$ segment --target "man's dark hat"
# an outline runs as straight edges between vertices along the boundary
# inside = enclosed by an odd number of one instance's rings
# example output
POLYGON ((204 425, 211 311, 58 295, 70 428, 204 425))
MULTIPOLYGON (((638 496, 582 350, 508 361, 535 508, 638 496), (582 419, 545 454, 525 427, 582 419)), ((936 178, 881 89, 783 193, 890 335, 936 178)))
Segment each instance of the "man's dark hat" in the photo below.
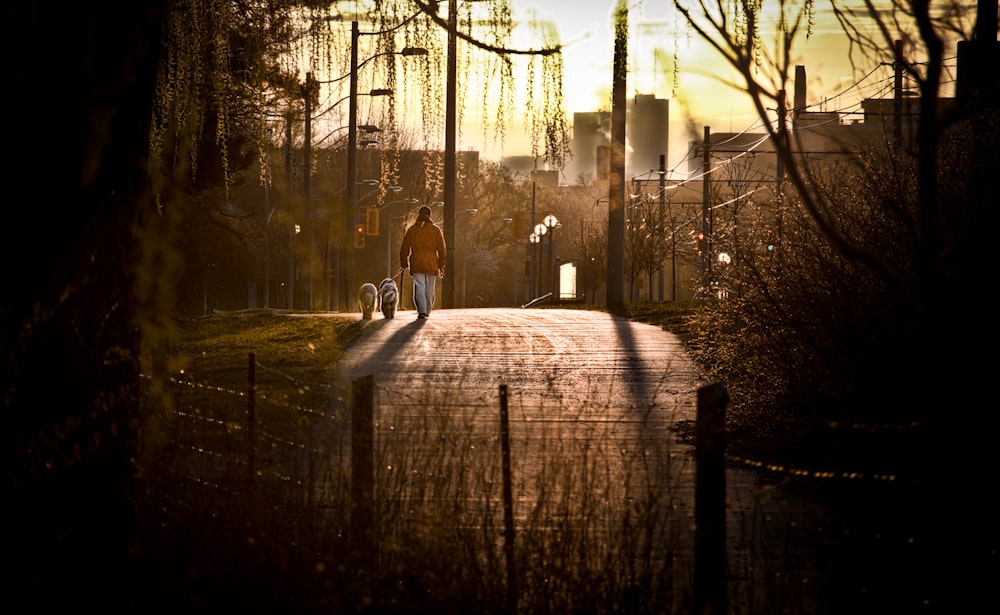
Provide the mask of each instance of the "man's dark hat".
POLYGON ((418 217, 423 218, 430 218, 431 214, 431 208, 428 206, 422 206, 419 210, 418 217))

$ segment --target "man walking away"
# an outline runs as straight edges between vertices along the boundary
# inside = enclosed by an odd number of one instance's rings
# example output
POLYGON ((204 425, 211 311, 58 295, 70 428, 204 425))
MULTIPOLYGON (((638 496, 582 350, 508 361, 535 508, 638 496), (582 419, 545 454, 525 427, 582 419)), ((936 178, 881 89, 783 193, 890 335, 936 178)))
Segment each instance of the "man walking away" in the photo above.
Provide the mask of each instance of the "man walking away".
POLYGON ((434 305, 437 278, 443 276, 446 260, 446 247, 443 232, 431 219, 431 210, 429 206, 423 206, 419 209, 417 221, 406 230, 400 249, 400 261, 402 269, 408 269, 413 279, 413 294, 415 307, 418 313, 418 318, 423 319, 428 317, 434 305))

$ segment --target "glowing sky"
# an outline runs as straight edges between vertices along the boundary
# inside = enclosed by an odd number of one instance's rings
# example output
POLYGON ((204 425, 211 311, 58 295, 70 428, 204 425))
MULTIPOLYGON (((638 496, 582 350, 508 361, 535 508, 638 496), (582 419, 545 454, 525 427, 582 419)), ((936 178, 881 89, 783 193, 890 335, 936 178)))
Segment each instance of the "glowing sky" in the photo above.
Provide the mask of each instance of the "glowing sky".
MULTIPOLYGON (((673 10, 671 0, 648 0, 631 3, 629 10, 629 56, 628 96, 651 94, 670 100, 670 138, 668 168, 676 166, 684 159, 692 131, 699 136, 704 126, 710 126, 713 132, 736 132, 759 129, 759 122, 745 94, 718 82, 736 80, 736 72, 723 64, 718 55, 687 30, 673 10)), ((567 113, 609 109, 613 52, 613 11, 616 0, 513 0, 517 21, 542 20, 554 24, 565 47, 564 56, 565 73, 564 88, 567 113)), ((808 86, 808 102, 819 104, 851 86, 863 75, 852 70, 847 57, 847 40, 831 16, 820 6, 811 36, 798 42, 796 63, 806 66, 808 86)), ((851 95, 839 97, 829 109, 850 108, 865 96, 875 96, 886 78, 891 78, 891 69, 885 68, 851 90, 851 95)), ((517 140, 518 134, 512 133, 504 149, 504 155, 527 154, 527 146, 517 140)), ((487 143, 470 144, 488 157, 496 156, 487 143)), ((858 67, 865 73, 876 67, 858 67)))
MULTIPOLYGON (((735 70, 725 65, 719 55, 690 30, 673 8, 673 0, 634 0, 629 4, 628 99, 640 93, 670 100, 668 169, 686 169, 689 141, 701 138, 705 126, 714 134, 726 132, 762 132, 762 124, 745 93, 727 83, 741 84, 735 70)), ((516 26, 510 47, 521 49, 546 47, 558 40, 563 46, 564 77, 563 88, 567 125, 571 125, 574 112, 610 111, 613 54, 613 13, 618 0, 509 0, 516 26), (547 42, 538 37, 540 30, 551 34, 547 42)), ((807 103, 812 110, 858 113, 862 99, 892 96, 891 44, 879 59, 854 58, 861 63, 852 67, 849 56, 849 42, 825 0, 816 3, 809 36, 799 34, 793 48, 792 64, 805 66, 807 78, 807 103)), ((526 86, 517 82, 517 107, 498 114, 496 94, 497 68, 484 62, 478 72, 459 69, 464 93, 458 142, 460 150, 478 150, 482 158, 496 160, 504 156, 528 156, 531 152, 529 130, 524 128, 526 86), (505 118, 503 139, 489 123, 500 115, 505 118), (475 123, 485 119, 487 126, 475 123)), ((408 61, 416 72, 406 78, 407 86, 396 93, 397 106, 411 115, 406 124, 421 138, 424 147, 441 148, 444 136, 440 119, 429 125, 426 117, 440 118, 444 97, 444 81, 422 79, 419 60, 408 61)), ((774 15, 767 14, 778 2, 766 0, 760 26, 765 47, 773 48, 774 15)), ((854 26, 871 35, 874 27, 861 10, 854 26)), ((377 110, 382 103, 366 98, 361 101, 363 122, 369 108, 377 110)), ((366 69, 365 85, 381 86, 374 67, 366 69)), ((440 43, 430 61, 440 64, 443 47, 440 43)), ((877 6, 891 7, 891 0, 873 0, 877 6)), ((838 6, 849 2, 861 7, 862 0, 838 0, 838 6)), ((787 83, 790 105, 795 84, 787 83)), ((344 92, 333 92, 331 100, 342 96, 344 92)), ((845 121, 861 117, 844 115, 845 121)))

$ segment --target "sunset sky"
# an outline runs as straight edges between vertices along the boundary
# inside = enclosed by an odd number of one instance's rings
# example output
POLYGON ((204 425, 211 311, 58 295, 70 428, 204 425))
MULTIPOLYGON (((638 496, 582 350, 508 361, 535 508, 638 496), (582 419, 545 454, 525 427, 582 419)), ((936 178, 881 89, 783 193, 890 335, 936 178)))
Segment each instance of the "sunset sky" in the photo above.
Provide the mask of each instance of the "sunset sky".
MULTIPOLYGON (((762 132, 762 125, 744 92, 725 83, 739 80, 734 70, 725 65, 718 54, 689 30, 673 8, 673 0, 640 0, 629 4, 628 99, 640 93, 670 100, 670 135, 667 169, 686 169, 689 141, 700 138, 706 125, 713 132, 762 132)), ((515 27, 510 48, 535 49, 560 42, 563 46, 564 75, 563 88, 567 125, 575 112, 610 111, 613 52, 613 13, 617 0, 510 0, 515 27), (549 40, 543 40, 538 32, 546 32, 549 40)), ((805 66, 807 78, 807 102, 812 110, 859 112, 862 99, 892 96, 891 49, 887 48, 882 61, 857 59, 862 63, 852 68, 848 55, 848 40, 833 17, 827 2, 818 2, 810 35, 800 34, 793 48, 793 64, 805 66)), ((469 70, 468 57, 460 52, 462 122, 458 149, 479 151, 483 159, 530 155, 530 130, 524 128, 526 90, 524 61, 514 84, 517 108, 504 111, 506 126, 502 139, 490 124, 499 116, 496 90, 499 80, 497 64, 483 59, 469 70)), ((407 121, 424 148, 440 148, 444 138, 442 116, 445 96, 443 75, 444 34, 439 41, 409 41, 434 48, 427 60, 440 70, 429 80, 423 72, 424 60, 400 59, 401 84, 395 96, 397 110, 411 117, 407 121)), ((377 99, 362 98, 360 123, 386 105, 377 99)), ((765 13, 760 21, 764 43, 771 48, 775 18, 765 13)), ((382 86, 377 70, 370 66, 362 72, 362 89, 382 86)), ((954 79, 954 42, 946 43, 945 83, 954 79)), ((862 10, 854 27, 874 29, 862 10)), ((343 118, 331 116, 332 126, 343 125, 343 118)), ((330 101, 342 97, 345 91, 329 93, 330 101)), ((331 26, 349 34, 345 23, 331 26)), ((790 105, 795 84, 788 83, 790 105)), ((859 119, 861 115, 844 115, 845 120, 859 119)), ((361 57, 372 51, 368 42, 361 57)), ((887 0, 875 0, 876 4, 891 5, 887 0)))
MULTIPOLYGON (((685 157, 692 128, 699 137, 707 124, 713 132, 735 132, 760 129, 759 121, 745 94, 718 82, 735 80, 735 72, 721 61, 718 55, 684 27, 668 0, 633 2, 628 13, 630 25, 628 95, 649 94, 670 100, 670 136, 668 168, 679 165, 685 157), (678 60, 677 71, 674 66, 675 56, 678 60)), ((610 108, 614 0, 588 0, 549 2, 515 0, 515 14, 524 19, 550 20, 558 29, 562 41, 566 43, 564 92, 568 114, 610 108)), ((848 61, 847 39, 830 15, 820 7, 811 37, 798 42, 796 63, 806 66, 809 104, 821 105, 825 99, 832 99, 822 109, 855 109, 862 98, 881 95, 879 89, 892 81, 891 67, 859 66, 863 73, 855 75, 848 61), (857 86, 837 97, 873 69, 873 73, 857 86)), ((515 154, 513 141, 505 147, 507 154, 515 154)))

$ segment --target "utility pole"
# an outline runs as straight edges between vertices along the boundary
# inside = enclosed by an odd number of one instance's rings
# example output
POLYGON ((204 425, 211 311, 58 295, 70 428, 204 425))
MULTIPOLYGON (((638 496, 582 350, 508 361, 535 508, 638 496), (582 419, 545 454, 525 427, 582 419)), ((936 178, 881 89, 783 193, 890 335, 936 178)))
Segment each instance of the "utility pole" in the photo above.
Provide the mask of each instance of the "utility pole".
POLYGON ((702 292, 706 297, 708 294, 708 285, 710 273, 710 262, 711 246, 709 218, 710 202, 710 174, 711 170, 710 157, 710 127, 705 125, 703 139, 703 175, 702 179, 703 187, 702 216, 701 226, 702 240, 702 252, 700 261, 701 269, 701 280, 702 292))
POLYGON ((607 268, 607 306, 612 308, 624 306, 624 249, 625 225, 625 132, 627 69, 627 37, 628 13, 627 2, 619 0, 615 13, 615 30, 616 34, 614 46, 612 95, 612 133, 610 157, 607 268))
POLYGON ((350 59, 348 133, 346 195, 346 204, 347 210, 345 218, 348 227, 342 249, 346 262, 342 267, 340 278, 344 284, 344 305, 349 306, 356 273, 357 249, 353 247, 354 226, 357 212, 357 115, 358 47, 360 35, 358 22, 352 20, 350 59))
POLYGON ((449 0, 448 11, 447 71, 446 84, 446 116, 444 172, 444 235, 446 247, 446 265, 442 293, 442 303, 444 308, 454 308, 454 303, 455 287, 454 281, 455 275, 455 231, 457 199, 457 155, 456 151, 457 129, 457 86, 456 82, 457 68, 457 0, 449 0))
POLYGON ((775 249, 780 245, 783 232, 783 187, 785 175, 785 168, 784 157, 788 152, 788 140, 786 112, 786 91, 783 89, 778 92, 778 122, 776 152, 776 195, 777 210, 776 215, 777 237, 775 249))
MULTIPOLYGON (((532 300, 538 296, 538 273, 539 269, 537 260, 540 260, 540 255, 539 242, 534 242, 529 248, 531 251, 530 259, 531 269, 530 281, 531 287, 530 295, 528 301, 532 300)), ((530 227, 533 236, 535 234, 536 204, 536 182, 532 181, 532 193, 530 227)))
POLYGON ((295 252, 294 231, 295 220, 293 202, 293 171, 292 126, 293 115, 290 108, 286 114, 285 137, 286 148, 285 153, 286 180, 287 180, 286 200, 292 228, 290 232, 289 248, 287 257, 288 275, 288 283, 286 289, 287 309, 294 309, 295 252))
POLYGON ((896 40, 894 47, 894 93, 893 104, 894 108, 893 137, 894 148, 898 151, 902 143, 902 79, 903 69, 902 40, 896 40))
POLYGON ((303 190, 306 203, 306 229, 309 236, 309 251, 307 256, 306 267, 308 278, 308 300, 307 311, 313 311, 314 285, 314 259, 315 245, 313 211, 311 192, 312 149, 311 144, 312 138, 311 121, 313 90, 314 81, 311 72, 307 72, 304 93, 304 107, 305 111, 304 130, 304 155, 303 190))
MULTIPOLYGON (((659 167, 658 171, 659 183, 658 187, 659 201, 659 214, 658 218, 661 222, 664 216, 665 202, 665 177, 666 173, 665 162, 666 155, 662 153, 659 157, 659 167)), ((664 299, 664 275, 663 264, 661 260, 659 271, 659 300, 661 303, 664 299)))

